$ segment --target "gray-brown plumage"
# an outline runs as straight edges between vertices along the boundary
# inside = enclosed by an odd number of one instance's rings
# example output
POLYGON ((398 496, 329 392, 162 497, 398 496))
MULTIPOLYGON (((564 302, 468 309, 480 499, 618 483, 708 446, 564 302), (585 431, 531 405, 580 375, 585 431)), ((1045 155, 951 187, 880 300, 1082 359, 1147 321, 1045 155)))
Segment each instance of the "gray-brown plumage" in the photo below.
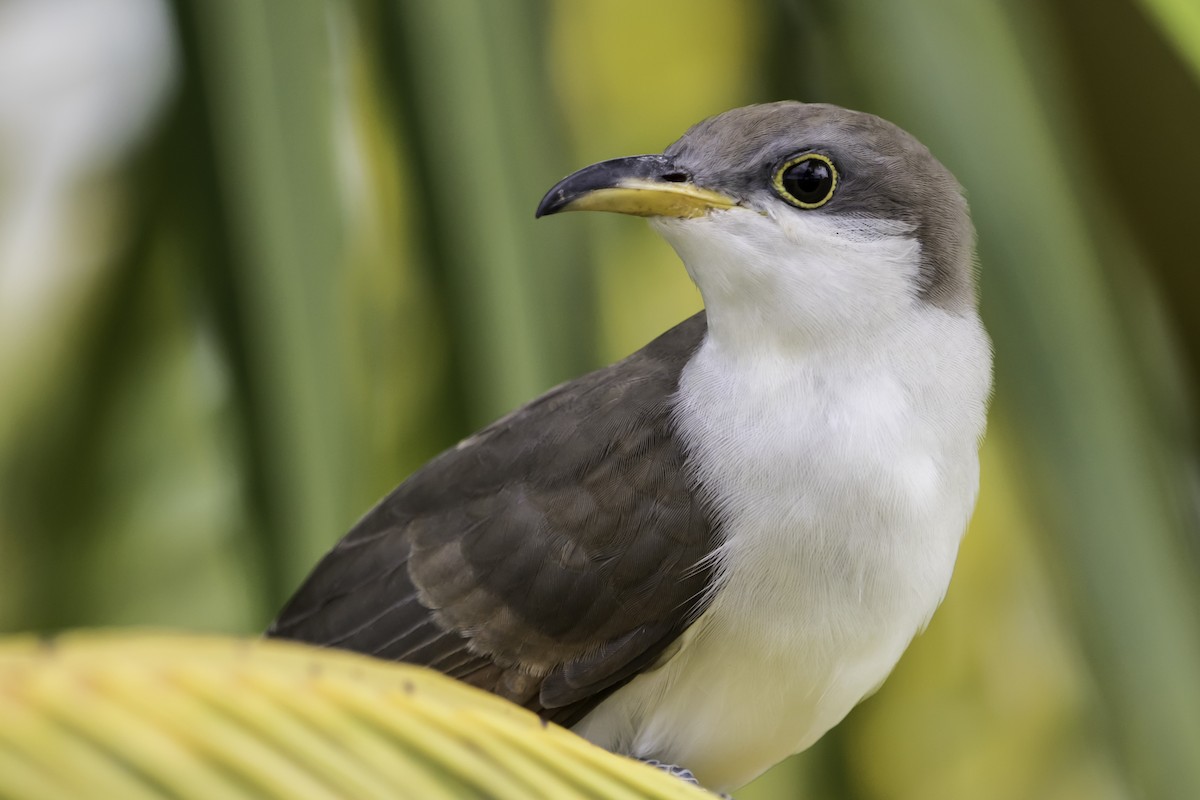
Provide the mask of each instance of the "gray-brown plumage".
POLYGON ((928 301, 956 312, 975 307, 975 290, 972 270, 962 268, 972 263, 974 242, 966 202, 954 178, 921 143, 887 120, 827 104, 806 104, 784 101, 737 109, 699 122, 663 152, 698 184, 742 200, 752 207, 764 207, 774 200, 769 172, 788 157, 801 152, 818 152, 830 155, 840 172, 837 202, 828 208, 829 213, 910 224, 923 250, 919 291, 928 301))
POLYGON ((685 321, 623 361, 560 386, 435 458, 384 499, 320 562, 271 627, 267 635, 338 647, 431 667, 522 704, 567 726, 656 660, 703 609, 711 570, 704 560, 715 540, 712 518, 697 494, 671 420, 671 400, 681 371, 707 329, 703 312, 685 321))
POLYGON ((811 745, 882 681, 943 598, 978 485, 977 446, 984 429, 992 359, 974 293, 973 230, 959 184, 921 143, 878 117, 826 105, 787 102, 736 109, 699 123, 662 153, 614 159, 577 170, 546 193, 536 214, 588 209, 643 216, 673 246, 702 294, 707 309, 620 363, 564 385, 433 460, 378 506, 320 563, 271 629, 270 633, 427 665, 527 705, 613 752, 687 767, 711 789, 735 789, 784 758, 811 745))

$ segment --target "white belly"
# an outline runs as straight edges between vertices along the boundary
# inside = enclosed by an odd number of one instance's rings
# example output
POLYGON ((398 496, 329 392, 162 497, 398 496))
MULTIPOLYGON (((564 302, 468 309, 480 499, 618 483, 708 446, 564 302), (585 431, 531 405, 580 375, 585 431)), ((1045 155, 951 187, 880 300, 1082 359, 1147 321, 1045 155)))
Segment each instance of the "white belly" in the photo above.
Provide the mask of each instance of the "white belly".
MULTIPOLYGON (((986 380, 971 388, 970 412, 930 407, 930 397, 910 390, 891 369, 869 365, 846 371, 833 362, 798 362, 785 371, 732 364, 708 341, 683 373, 677 419, 723 520, 724 543, 717 557, 719 586, 707 613, 683 635, 681 646, 663 665, 624 686, 576 726, 577 732, 607 749, 690 768, 705 787, 721 790, 736 788, 787 756, 808 747, 884 680, 914 635, 925 625, 947 588, 959 542, 974 503, 978 480, 976 449, 987 391, 986 380)), ((935 394, 950 407, 969 399, 935 394)))

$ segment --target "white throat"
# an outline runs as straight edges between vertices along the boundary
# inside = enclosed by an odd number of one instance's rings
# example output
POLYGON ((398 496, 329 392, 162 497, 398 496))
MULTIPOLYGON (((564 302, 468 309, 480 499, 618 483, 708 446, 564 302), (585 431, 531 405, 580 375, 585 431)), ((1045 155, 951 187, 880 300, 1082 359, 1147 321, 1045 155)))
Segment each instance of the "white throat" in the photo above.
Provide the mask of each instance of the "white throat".
POLYGON ((679 252, 706 300, 711 331, 681 376, 675 418, 694 467, 720 518, 724 541, 714 556, 718 568, 712 605, 667 662, 619 690, 576 727, 583 735, 612 750, 686 766, 710 789, 740 786, 777 761, 812 744, 886 677, 913 636, 927 623, 947 587, 961 536, 974 504, 978 480, 977 451, 990 389, 990 345, 975 313, 951 314, 916 297, 919 245, 899 226, 875 223, 836 227, 818 216, 788 224, 745 210, 685 221, 657 221, 656 226, 679 252))
POLYGON ((779 347, 785 350, 851 344, 874 335, 912 312, 919 274, 920 248, 911 228, 902 223, 851 217, 831 217, 785 210, 775 217, 742 208, 690 220, 655 218, 651 222, 677 252, 703 295, 713 336, 724 345, 752 350, 779 347))

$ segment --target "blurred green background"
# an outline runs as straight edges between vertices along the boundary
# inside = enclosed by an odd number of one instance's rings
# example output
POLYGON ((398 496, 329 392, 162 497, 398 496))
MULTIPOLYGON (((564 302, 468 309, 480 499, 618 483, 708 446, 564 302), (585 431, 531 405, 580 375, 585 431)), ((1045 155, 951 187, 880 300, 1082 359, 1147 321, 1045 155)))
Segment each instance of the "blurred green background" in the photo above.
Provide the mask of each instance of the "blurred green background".
POLYGON ((374 501, 435 452, 555 383, 625 355, 700 306, 670 249, 637 220, 593 215, 533 221, 540 194, 568 171, 603 158, 660 150, 699 118, 747 103, 785 98, 833 102, 881 114, 922 138, 965 184, 979 231, 984 316, 997 346, 997 389, 984 457, 981 499, 946 603, 883 689, 819 744, 739 793, 740 799, 1200 798, 1200 544, 1196 380, 1200 373, 1200 202, 1200 4, 1195 0, 362 0, 0 0, 0 631, 139 624, 252 633, 260 630, 310 566, 374 501))

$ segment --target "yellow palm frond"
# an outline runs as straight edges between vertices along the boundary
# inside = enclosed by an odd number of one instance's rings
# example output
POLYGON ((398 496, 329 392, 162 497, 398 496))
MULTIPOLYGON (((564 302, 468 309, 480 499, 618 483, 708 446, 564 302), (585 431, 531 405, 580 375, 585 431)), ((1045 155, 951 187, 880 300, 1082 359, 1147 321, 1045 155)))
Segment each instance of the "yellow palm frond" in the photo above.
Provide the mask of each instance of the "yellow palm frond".
POLYGON ((0 797, 24 800, 71 798, 413 798, 417 800, 460 798, 670 798, 698 800, 711 795, 644 764, 612 755, 510 703, 426 669, 285 642, 181 634, 103 631, 74 633, 49 640, 26 636, 0 640, 0 797))

